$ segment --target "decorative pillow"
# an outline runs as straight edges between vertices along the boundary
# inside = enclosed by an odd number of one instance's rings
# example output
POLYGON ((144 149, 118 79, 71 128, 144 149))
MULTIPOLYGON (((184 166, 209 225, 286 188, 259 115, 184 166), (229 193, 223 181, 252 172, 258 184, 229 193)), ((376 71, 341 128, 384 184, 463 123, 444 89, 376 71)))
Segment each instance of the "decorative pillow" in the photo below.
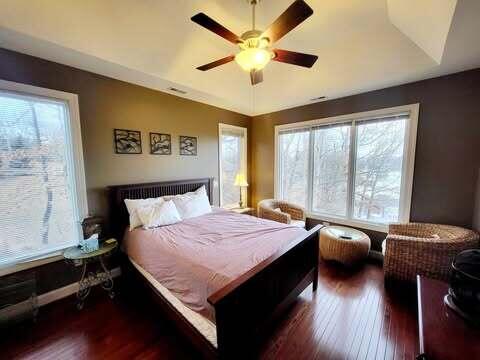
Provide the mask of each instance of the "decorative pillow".
POLYGON ((203 186, 194 192, 184 194, 175 196, 173 200, 180 215, 182 219, 186 219, 198 216, 212 212, 211 206, 209 202, 205 187, 203 186))
POLYGON ((160 204, 165 201, 161 198, 149 198, 145 199, 126 199, 124 200, 129 216, 130 231, 142 225, 142 223, 137 213, 137 208, 149 205, 156 204, 160 204))
POLYGON ((180 216, 173 201, 172 200, 168 201, 165 201, 161 203, 156 203, 140 207, 137 208, 137 213, 142 223, 144 229, 147 229, 174 224, 181 221, 180 216))

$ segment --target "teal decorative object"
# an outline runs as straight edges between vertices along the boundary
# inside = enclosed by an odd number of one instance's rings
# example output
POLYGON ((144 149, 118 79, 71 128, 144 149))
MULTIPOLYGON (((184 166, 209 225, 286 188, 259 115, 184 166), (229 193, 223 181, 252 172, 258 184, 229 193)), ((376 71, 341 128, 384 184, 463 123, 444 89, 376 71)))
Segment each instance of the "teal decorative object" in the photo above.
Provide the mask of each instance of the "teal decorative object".
POLYGON ((90 238, 86 239, 83 240, 80 244, 82 252, 87 253, 93 252, 98 250, 99 248, 98 234, 93 234, 90 238))

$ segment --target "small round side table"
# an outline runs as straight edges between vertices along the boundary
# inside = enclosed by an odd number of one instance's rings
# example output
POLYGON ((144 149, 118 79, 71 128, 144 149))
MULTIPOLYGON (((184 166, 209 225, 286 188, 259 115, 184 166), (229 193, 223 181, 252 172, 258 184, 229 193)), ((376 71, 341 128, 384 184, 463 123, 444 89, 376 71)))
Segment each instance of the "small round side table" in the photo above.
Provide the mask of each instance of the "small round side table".
POLYGON ((334 260, 348 266, 351 266, 359 263, 359 262, 367 257, 370 249, 370 238, 364 233, 355 229, 343 226, 332 225, 322 228, 320 232, 320 253, 323 259, 328 260, 334 260))
POLYGON ((67 249, 63 254, 65 261, 74 266, 82 266, 82 274, 79 283, 79 289, 77 292, 77 307, 79 311, 83 308, 85 300, 88 296, 92 287, 100 283, 104 290, 108 292, 110 298, 114 298, 115 294, 113 290, 114 282, 111 274, 105 265, 104 260, 117 248, 118 244, 115 239, 110 239, 103 242, 100 245, 98 250, 91 252, 84 252, 78 247, 72 247, 67 249), (97 261, 102 268, 94 272, 92 271, 87 271, 88 264, 96 263, 97 261))

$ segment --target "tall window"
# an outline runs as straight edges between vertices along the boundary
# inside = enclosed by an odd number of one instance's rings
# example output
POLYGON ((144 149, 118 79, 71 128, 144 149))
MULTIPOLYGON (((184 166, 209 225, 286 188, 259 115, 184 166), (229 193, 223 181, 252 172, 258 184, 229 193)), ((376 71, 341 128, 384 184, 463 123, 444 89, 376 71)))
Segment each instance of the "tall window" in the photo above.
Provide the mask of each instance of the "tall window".
POLYGON ((234 185, 237 174, 243 174, 247 179, 247 168, 246 164, 247 158, 247 128, 224 124, 219 124, 219 151, 220 159, 219 163, 220 173, 220 205, 223 207, 233 207, 238 206, 240 199, 240 191, 243 191, 243 202, 246 203, 246 189, 241 189, 234 185))
POLYGON ((418 104, 358 114, 291 124, 276 127, 276 197, 304 206, 311 216, 330 221, 379 230, 385 230, 388 223, 408 221, 409 217, 418 111, 418 104))
POLYGON ((87 214, 77 97, 71 94, 2 81, 0 85, 0 215, 0 265, 11 264, 41 256, 78 244, 81 234, 80 220, 87 214))

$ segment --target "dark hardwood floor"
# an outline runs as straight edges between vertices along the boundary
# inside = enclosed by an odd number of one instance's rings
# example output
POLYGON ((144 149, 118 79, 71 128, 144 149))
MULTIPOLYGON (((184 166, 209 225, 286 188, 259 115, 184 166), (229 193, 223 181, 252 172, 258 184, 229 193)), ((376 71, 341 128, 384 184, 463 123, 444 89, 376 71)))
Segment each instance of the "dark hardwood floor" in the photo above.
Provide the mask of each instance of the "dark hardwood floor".
MULTIPOLYGON (((397 288, 394 293, 386 292, 383 285, 383 275, 381 267, 370 264, 354 271, 348 271, 335 265, 321 263, 319 285, 316 294, 312 295, 311 288, 307 289, 291 309, 274 327, 271 337, 264 345, 259 356, 265 359, 414 359, 417 350, 416 301, 414 289, 397 288)), ((186 339, 179 335, 171 324, 160 316, 151 303, 139 294, 126 294, 124 289, 113 303, 100 292, 96 292, 80 313, 75 309, 72 297, 41 308, 36 324, 24 324, 9 330, 2 338, 0 345, 0 359, 193 359, 199 357, 186 339)))

